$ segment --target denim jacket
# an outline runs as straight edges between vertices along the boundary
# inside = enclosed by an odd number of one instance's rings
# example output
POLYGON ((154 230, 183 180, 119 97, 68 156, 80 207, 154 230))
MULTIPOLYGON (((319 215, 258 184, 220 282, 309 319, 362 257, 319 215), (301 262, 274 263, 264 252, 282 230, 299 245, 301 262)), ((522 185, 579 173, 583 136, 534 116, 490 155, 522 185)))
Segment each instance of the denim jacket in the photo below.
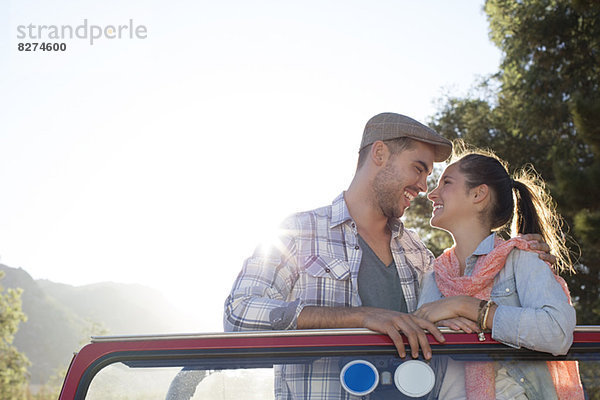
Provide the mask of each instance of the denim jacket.
MULTIPOLYGON (((539 258, 537 253, 514 249, 508 256, 504 267, 495 278, 490 298, 498 304, 493 321, 492 338, 502 343, 515 348, 524 347, 533 350, 559 355, 566 354, 572 343, 576 319, 575 312, 549 266, 539 258)), ((545 362, 510 362, 503 364, 514 379, 524 388, 529 399, 556 399, 556 392, 545 362)), ((424 275, 419 305, 438 300, 443 297, 436 284, 434 271, 424 275)), ((495 233, 482 241, 474 252, 466 261, 465 275, 471 275, 478 257, 489 253, 494 247, 495 233)))

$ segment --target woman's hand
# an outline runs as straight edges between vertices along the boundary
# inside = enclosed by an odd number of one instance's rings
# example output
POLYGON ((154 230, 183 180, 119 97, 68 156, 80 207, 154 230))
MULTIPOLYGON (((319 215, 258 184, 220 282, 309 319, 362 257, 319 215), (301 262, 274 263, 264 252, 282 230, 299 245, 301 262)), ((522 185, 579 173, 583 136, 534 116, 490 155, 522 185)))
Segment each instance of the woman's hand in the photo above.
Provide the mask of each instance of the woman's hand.
POLYGON ((436 326, 441 327, 447 327, 453 330, 458 331, 462 331, 468 333, 479 333, 480 329, 477 325, 475 321, 462 317, 457 317, 455 318, 447 319, 436 322, 436 326))
MULTIPOLYGON (((463 309, 470 304, 474 299, 476 302, 476 308, 479 300, 464 295, 460 296, 447 297, 430 303, 424 304, 412 314, 418 317, 428 320, 433 323, 437 323, 443 320, 449 320, 460 317, 465 317, 470 320, 470 315, 462 315, 466 314, 463 309)), ((474 321, 478 317, 476 311, 474 321)))

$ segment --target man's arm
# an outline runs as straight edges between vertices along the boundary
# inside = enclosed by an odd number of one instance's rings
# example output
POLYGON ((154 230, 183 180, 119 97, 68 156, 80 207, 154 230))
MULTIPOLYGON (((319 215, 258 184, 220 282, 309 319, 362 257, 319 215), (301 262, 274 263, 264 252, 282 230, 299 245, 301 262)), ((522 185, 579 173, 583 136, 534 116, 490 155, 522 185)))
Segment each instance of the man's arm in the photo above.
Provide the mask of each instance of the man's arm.
POLYGON ((351 308, 341 307, 323 307, 305 306, 300 313, 297 321, 299 329, 355 328, 365 328, 388 335, 392 340, 398 351, 400 357, 404 358, 406 353, 401 333, 407 337, 411 350, 412 357, 417 359, 420 346, 426 359, 431 359, 431 349, 424 329, 430 332, 438 341, 443 343, 445 339, 433 323, 409 314, 383 309, 368 307, 355 307, 351 308))
POLYGON ((234 283, 231 291, 225 302, 223 323, 225 331, 264 330, 275 330, 296 329, 296 318, 304 305, 300 300, 288 301, 288 297, 298 277, 297 264, 295 256, 295 240, 290 236, 282 235, 278 240, 278 244, 268 249, 259 247, 252 256, 246 260, 240 273, 234 283))

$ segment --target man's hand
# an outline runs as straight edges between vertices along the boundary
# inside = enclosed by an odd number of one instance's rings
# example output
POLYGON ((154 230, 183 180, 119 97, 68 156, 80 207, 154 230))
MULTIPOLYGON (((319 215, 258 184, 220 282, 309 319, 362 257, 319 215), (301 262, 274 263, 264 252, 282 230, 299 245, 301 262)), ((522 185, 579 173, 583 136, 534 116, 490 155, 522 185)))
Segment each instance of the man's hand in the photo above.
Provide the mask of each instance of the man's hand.
POLYGON ((386 334, 390 337, 398 351, 400 357, 404 358, 406 353, 401 333, 407 337, 411 350, 412 357, 417 359, 420 346, 426 359, 431 359, 431 349, 424 329, 430 332, 437 341, 442 343, 446 340, 433 323, 410 314, 372 307, 325 307, 305 306, 298 317, 297 324, 298 329, 354 328, 367 328, 380 333, 386 334))
POLYGON ((519 236, 529 242, 530 248, 538 253, 539 258, 553 265, 556 263, 556 257, 551 254, 549 245, 544 241, 543 237, 539 234, 524 234, 519 236))
POLYGON ((374 331, 386 334, 391 338, 395 345, 401 358, 406 356, 405 347, 402 338, 401 333, 407 337, 411 350, 411 354, 413 358, 418 358, 419 347, 421 348, 426 359, 430 359, 432 354, 428 340, 424 330, 425 329, 435 337, 438 341, 443 343, 446 340, 433 323, 413 315, 388 310, 372 308, 367 313, 363 321, 363 326, 374 331))

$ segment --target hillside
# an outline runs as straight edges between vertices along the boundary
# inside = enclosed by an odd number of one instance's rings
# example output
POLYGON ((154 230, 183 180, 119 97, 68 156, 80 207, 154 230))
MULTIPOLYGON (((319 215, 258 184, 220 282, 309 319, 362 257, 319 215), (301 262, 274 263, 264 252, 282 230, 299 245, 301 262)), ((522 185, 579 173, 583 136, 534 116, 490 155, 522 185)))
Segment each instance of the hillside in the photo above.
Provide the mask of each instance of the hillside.
POLYGON ((28 318, 27 322, 21 324, 14 341, 16 347, 27 355, 32 364, 29 370, 32 384, 41 384, 58 371, 67 367, 73 353, 87 343, 91 335, 108 334, 140 334, 181 332, 191 325, 179 311, 168 304, 163 295, 159 291, 139 285, 112 283, 108 282, 82 286, 74 286, 43 280, 35 280, 23 269, 10 267, 0 264, 0 270, 5 271, 5 277, 0 282, 0 286, 7 288, 23 288, 22 307, 28 318))

